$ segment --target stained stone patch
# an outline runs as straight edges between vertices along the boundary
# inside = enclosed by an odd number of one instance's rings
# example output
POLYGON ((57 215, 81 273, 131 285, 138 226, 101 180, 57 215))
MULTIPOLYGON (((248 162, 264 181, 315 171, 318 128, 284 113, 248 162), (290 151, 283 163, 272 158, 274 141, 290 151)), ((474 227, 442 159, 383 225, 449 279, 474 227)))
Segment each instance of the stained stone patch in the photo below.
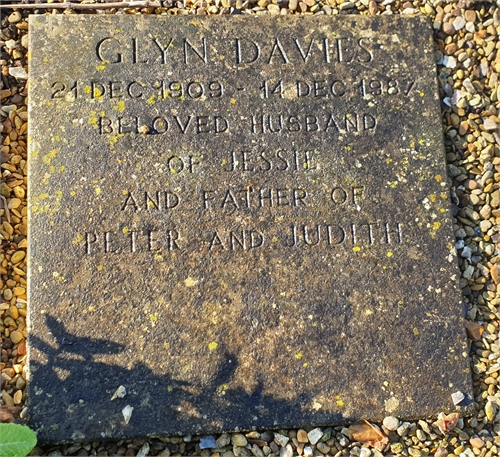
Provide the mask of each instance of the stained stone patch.
POLYGON ((430 25, 423 18, 379 17, 224 17, 30 16, 29 185, 29 422, 43 440, 56 441, 220 432, 233 429, 307 427, 364 419, 381 420, 387 415, 411 419, 467 408, 471 392, 447 183, 430 25), (463 399, 456 407, 451 395, 461 391, 463 399))

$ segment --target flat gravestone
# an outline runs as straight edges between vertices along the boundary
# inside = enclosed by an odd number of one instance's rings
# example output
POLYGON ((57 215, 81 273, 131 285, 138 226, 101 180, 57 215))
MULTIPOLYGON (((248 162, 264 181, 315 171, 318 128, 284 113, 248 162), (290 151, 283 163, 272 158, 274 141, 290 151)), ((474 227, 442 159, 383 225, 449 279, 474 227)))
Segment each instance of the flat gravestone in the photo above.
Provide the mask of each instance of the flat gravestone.
POLYGON ((30 377, 29 390, 30 421, 42 440, 56 441, 212 432, 225 430, 332 424, 363 418, 378 420, 390 414, 407 419, 454 410, 451 393, 471 393, 452 230, 430 25, 423 18, 308 17, 223 17, 31 16, 29 222, 30 377), (110 400, 120 385, 127 395, 110 400), (121 411, 126 407, 133 412, 127 424, 121 411))

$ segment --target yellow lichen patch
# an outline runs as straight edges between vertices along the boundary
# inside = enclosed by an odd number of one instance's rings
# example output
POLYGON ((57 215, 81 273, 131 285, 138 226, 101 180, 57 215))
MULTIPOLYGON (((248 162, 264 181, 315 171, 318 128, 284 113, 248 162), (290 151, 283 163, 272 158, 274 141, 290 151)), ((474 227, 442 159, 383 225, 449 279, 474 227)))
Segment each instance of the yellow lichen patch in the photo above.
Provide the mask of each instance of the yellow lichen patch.
POLYGON ((99 127, 98 124, 98 120, 96 116, 96 112, 95 111, 91 111, 91 116, 89 119, 88 123, 94 127, 96 129, 100 128, 99 127))
POLYGON ((156 98, 154 94, 147 100, 147 103, 152 106, 153 105, 156 103, 156 98))
POLYGON ((116 104, 113 108, 119 112, 123 112, 125 109, 125 103, 122 99, 121 101, 118 101, 117 106, 116 104))
POLYGON ((94 86, 93 93, 93 98, 94 98, 98 99, 102 97, 103 93, 99 88, 95 87, 94 86))
POLYGON ((167 342, 166 341, 163 345, 166 350, 169 350, 170 348, 170 344, 167 342))
POLYGON ((64 281, 64 277, 59 273, 54 271, 52 275, 54 279, 57 283, 62 283, 64 281))
POLYGON ((156 253, 154 257, 155 261, 159 261, 157 262, 163 261, 163 257, 162 254, 158 253, 156 253))
POLYGON ((49 153, 42 158, 42 160, 45 164, 50 165, 52 159, 54 159, 57 155, 59 151, 59 149, 54 149, 50 151, 49 152, 49 153))
POLYGON ((424 98, 425 94, 424 92, 420 92, 419 94, 422 98, 423 96, 424 98))
POLYGON ((230 101, 230 103, 234 105, 235 103, 236 105, 237 100, 235 98, 231 98, 230 101))
POLYGON ((92 90, 91 86, 87 85, 86 87, 85 85, 84 92, 84 93, 89 94, 93 91, 92 90))
POLYGON ((393 159, 388 157, 388 158, 385 159, 386 163, 389 164, 393 162, 393 159))
POLYGON ((129 232, 129 228, 128 227, 124 227, 122 230, 123 234, 127 234, 129 232))
POLYGON ((345 405, 344 401, 342 399, 338 394, 336 397, 336 403, 338 407, 344 407, 345 405))
POLYGON ((361 247, 357 246, 355 246, 351 249, 355 252, 359 252, 361 249, 361 247))
POLYGON ((35 150, 31 152, 31 157, 36 158, 38 156, 39 152, 40 151, 35 150))
POLYGON ((174 390, 174 386, 170 385, 167 387, 168 392, 172 392, 174 390))
POLYGON ((417 142, 421 145, 423 145, 427 142, 423 139, 421 139, 417 142))
POLYGON ((95 307, 93 306, 89 306, 87 309, 88 312, 93 312, 95 311, 95 307))
POLYGON ((389 258, 393 256, 393 252, 389 251, 388 253, 387 251, 387 257, 389 257, 389 258))
POLYGON ((304 361, 303 366, 304 368, 308 367, 309 363, 305 362, 304 361))
POLYGON ((100 195, 101 193, 101 189, 98 187, 96 187, 95 190, 96 195, 100 195))
POLYGON ((97 269, 98 271, 102 271, 104 268, 104 266, 102 265, 98 265, 97 269))
POLYGON ((413 332, 415 336, 418 336, 419 334, 419 332, 417 328, 413 328, 413 332))
POLYGON ((74 197, 75 195, 76 197, 77 192, 76 194, 76 190, 75 192, 74 190, 70 192, 70 195, 74 197))
POLYGON ((159 316, 158 317, 158 313, 154 313, 149 315, 149 318, 153 327, 157 324, 159 316))
POLYGON ((83 235, 79 234, 78 233, 73 241, 73 244, 77 244, 82 242, 84 239, 83 235))
POLYGON ((63 164, 61 167, 60 165, 59 172, 59 173, 63 173, 65 171, 65 167, 63 164))
POLYGON ((213 341, 208 344, 208 347, 210 351, 213 351, 217 349, 219 345, 217 342, 213 341))
POLYGON ((439 183, 442 182, 443 179, 441 175, 437 175, 433 178, 439 183))
POLYGON ((96 65, 96 70, 99 71, 104 71, 106 69, 106 65, 105 62, 103 62, 99 65, 96 65))
POLYGON ((347 151, 351 151, 352 150, 351 146, 348 145, 344 147, 347 151))
POLYGON ((398 183, 398 181, 388 181, 387 183, 390 187, 394 189, 395 188, 397 187, 398 183))
POLYGON ((192 287, 196 285, 199 281, 196 279, 189 277, 184 281, 186 287, 192 287))
POLYGON ((221 393, 227 390, 229 390, 229 385, 227 384, 223 384, 218 387, 218 392, 221 393))
POLYGON ((372 310, 367 308, 367 309, 364 310, 364 315, 367 317, 373 315, 373 311, 372 310))
POLYGON ((438 199, 437 198, 436 194, 430 194, 429 196, 429 200, 432 202, 434 202, 438 199))
POLYGON ((440 226, 441 228, 441 223, 436 221, 436 222, 433 223, 433 229, 435 230, 439 230, 440 226))
POLYGON ((302 359, 303 355, 304 354, 300 351, 299 351, 295 353, 294 356, 295 358, 299 360, 302 359))

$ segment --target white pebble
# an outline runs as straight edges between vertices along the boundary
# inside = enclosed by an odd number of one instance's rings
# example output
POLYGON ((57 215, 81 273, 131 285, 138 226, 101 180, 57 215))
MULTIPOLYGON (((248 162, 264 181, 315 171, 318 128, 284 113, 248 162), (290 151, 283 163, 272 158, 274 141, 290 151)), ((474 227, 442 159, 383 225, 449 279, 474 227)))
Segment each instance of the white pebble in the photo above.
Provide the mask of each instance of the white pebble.
POLYGON ((129 405, 127 405, 127 406, 123 408, 122 413, 126 424, 128 424, 132 415, 133 410, 134 408, 129 405))
POLYGON ((372 453, 370 449, 368 448, 361 448, 360 450, 359 457, 370 457, 372 453))
POLYGON ((452 394, 451 393, 452 400, 455 406, 462 402, 465 398, 464 392, 458 391, 452 394))
POLYGON ((472 22, 467 22, 465 27, 467 31, 471 33, 475 33, 476 29, 475 28, 475 24, 472 22))
POLYGON ((498 126, 495 122, 488 118, 487 118, 483 120, 483 125, 486 130, 495 130, 499 127, 498 126))
POLYGON ((122 385, 120 385, 117 389, 113 395, 110 400, 111 401, 115 400, 117 398, 121 398, 125 397, 127 392, 125 387, 122 385))
POLYGON ((289 444, 280 449, 280 457, 292 457, 293 455, 293 449, 291 445, 289 444))
POLYGON ((461 16, 457 16, 453 23, 453 26, 455 29, 457 31, 461 29, 465 26, 466 22, 464 18, 461 16))
POLYGON ((279 446, 284 447, 286 446, 289 440, 289 438, 288 437, 278 433, 274 433, 274 440, 279 446))
POLYGON ((146 457, 148 454, 149 456, 150 447, 149 443, 146 442, 141 448, 137 454, 136 457, 146 457))
POLYGON ((392 416, 388 416, 384 418, 383 423, 384 426, 387 430, 392 431, 396 431, 399 426, 399 421, 396 417, 392 416))
POLYGON ((323 435, 323 433, 320 428, 316 428, 307 433, 309 441, 312 445, 318 444, 317 443, 321 438, 323 435))
POLYGON ((17 79, 26 80, 28 79, 28 76, 24 68, 22 67, 9 67, 9 74, 15 78, 17 79))

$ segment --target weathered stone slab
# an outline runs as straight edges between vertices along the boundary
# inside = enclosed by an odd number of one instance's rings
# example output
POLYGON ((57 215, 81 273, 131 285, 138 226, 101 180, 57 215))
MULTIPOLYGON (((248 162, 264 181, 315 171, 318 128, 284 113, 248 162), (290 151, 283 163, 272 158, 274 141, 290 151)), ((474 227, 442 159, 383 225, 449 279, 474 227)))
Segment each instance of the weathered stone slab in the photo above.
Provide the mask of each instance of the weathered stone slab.
POLYGON ((225 17, 212 18, 31 16, 29 220, 30 377, 30 422, 44 440, 120 437, 338 423, 359 418, 380 419, 389 414, 412 419, 455 409, 450 395, 457 391, 471 394, 452 232, 430 26, 421 18, 299 18, 225 17), (126 387, 126 396, 110 400, 119 386, 126 387), (125 424, 122 409, 134 407, 129 423, 125 424))

